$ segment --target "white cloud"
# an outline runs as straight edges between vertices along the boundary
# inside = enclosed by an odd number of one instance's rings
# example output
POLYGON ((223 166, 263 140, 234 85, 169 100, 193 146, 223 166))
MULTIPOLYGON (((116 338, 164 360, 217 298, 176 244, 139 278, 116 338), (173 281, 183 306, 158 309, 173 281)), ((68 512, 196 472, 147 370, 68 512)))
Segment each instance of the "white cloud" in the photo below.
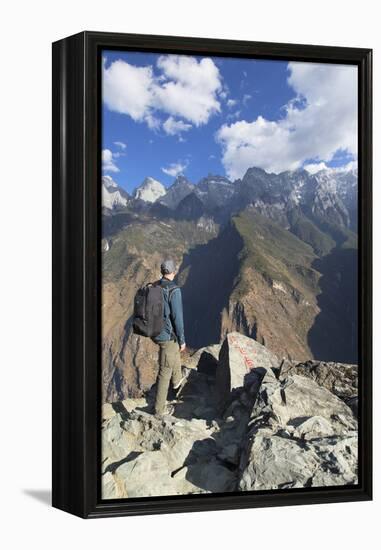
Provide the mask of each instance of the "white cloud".
POLYGON ((103 149, 102 152, 102 168, 103 172, 119 172, 119 168, 116 166, 114 156, 111 150, 107 149, 103 149))
POLYGON ((170 55, 158 56, 156 67, 162 73, 156 76, 152 66, 140 67, 132 65, 122 60, 116 60, 107 67, 104 63, 103 74, 103 100, 110 110, 131 116, 135 121, 146 122, 150 128, 156 130, 160 128, 161 122, 156 113, 163 112, 174 117, 180 117, 197 126, 207 123, 210 117, 214 114, 220 112, 220 104, 216 95, 222 90, 221 77, 218 68, 210 58, 203 58, 198 61, 195 57, 187 55, 170 55))
POLYGON ((358 164, 357 160, 354 160, 347 163, 347 164, 333 169, 334 171, 339 172, 347 172, 349 171, 358 169, 358 164))
POLYGON ((195 58, 189 56, 171 55, 158 57, 157 65, 169 80, 165 82, 160 86, 155 86, 154 90, 155 106, 175 116, 180 116, 198 126, 206 123, 212 114, 220 111, 220 105, 215 94, 221 87, 221 77, 218 69, 211 58, 203 58, 199 61, 195 58))
POLYGON ((161 123, 160 119, 152 114, 151 112, 148 112, 145 117, 145 120, 147 124, 150 129, 156 131, 160 129, 161 123))
POLYGON ((166 174, 175 177, 184 172, 188 165, 188 162, 179 162, 175 163, 171 163, 168 167, 162 167, 161 170, 166 174))
POLYGON ((293 62, 288 65, 290 72, 288 83, 296 91, 296 96, 284 106, 285 116, 276 121, 270 121, 261 116, 251 122, 241 120, 231 124, 224 124, 216 134, 216 138, 223 148, 222 162, 229 177, 235 179, 243 176, 248 167, 255 166, 261 167, 270 172, 278 173, 284 170, 299 168, 306 159, 316 158, 318 162, 329 162, 337 150, 341 149, 356 157, 357 153, 357 78, 356 67, 345 65, 321 64, 298 62, 293 62))
POLYGON ((303 168, 307 171, 312 174, 314 174, 324 169, 324 170, 328 169, 328 166, 323 162, 319 162, 321 163, 313 163, 304 165, 303 168))
POLYGON ((230 120, 235 119, 239 117, 241 113, 241 110, 237 110, 232 113, 227 114, 226 119, 226 120, 230 120))
POLYGON ((114 145, 115 145, 120 148, 120 149, 125 150, 127 146, 126 143, 119 141, 114 141, 114 145))
POLYGON ((228 107, 230 108, 234 106, 235 104, 236 106, 237 100, 232 99, 228 99, 227 104, 228 107))
POLYGON ((141 121, 145 119, 149 113, 152 96, 153 71, 151 66, 143 67, 138 67, 125 62, 121 60, 115 60, 107 69, 104 65, 103 72, 103 99, 109 109, 116 112, 127 114, 132 117, 134 121, 141 121))
POLYGON ((180 133, 186 131, 187 131, 193 126, 190 124, 185 123, 181 120, 176 120, 174 117, 170 116, 163 124, 163 128, 167 134, 172 135, 182 134, 180 133))
POLYGON ((324 162, 316 163, 312 163, 304 165, 303 168, 309 172, 309 173, 314 174, 322 170, 326 170, 332 173, 337 173, 348 172, 357 168, 357 161, 351 161, 346 164, 338 167, 331 167, 327 166, 324 162))

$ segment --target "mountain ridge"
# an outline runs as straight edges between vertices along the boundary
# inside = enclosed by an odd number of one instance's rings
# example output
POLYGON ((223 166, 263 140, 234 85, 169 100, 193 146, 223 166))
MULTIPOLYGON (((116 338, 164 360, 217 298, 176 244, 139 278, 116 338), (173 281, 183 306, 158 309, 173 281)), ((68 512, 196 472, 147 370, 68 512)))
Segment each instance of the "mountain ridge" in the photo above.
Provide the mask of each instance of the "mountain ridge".
MULTIPOLYGON (((305 169, 289 170, 276 174, 255 166, 247 169, 243 177, 232 182, 224 176, 210 174, 200 179, 197 184, 192 183, 182 174, 176 177, 173 183, 167 188, 160 182, 149 176, 134 191, 132 200, 117 205, 134 207, 133 202, 137 203, 142 211, 156 204, 160 204, 174 211, 187 196, 193 193, 200 199, 204 206, 205 210, 216 216, 226 210, 226 218, 249 205, 253 205, 267 216, 276 220, 287 228, 289 227, 288 213, 295 208, 300 208, 309 216, 329 218, 334 223, 357 230, 357 167, 346 171, 328 168, 312 174, 305 169)), ((119 191, 123 196, 128 195, 120 187, 114 184, 113 192, 119 191)), ((109 203, 103 205, 112 209, 113 205, 109 203)))

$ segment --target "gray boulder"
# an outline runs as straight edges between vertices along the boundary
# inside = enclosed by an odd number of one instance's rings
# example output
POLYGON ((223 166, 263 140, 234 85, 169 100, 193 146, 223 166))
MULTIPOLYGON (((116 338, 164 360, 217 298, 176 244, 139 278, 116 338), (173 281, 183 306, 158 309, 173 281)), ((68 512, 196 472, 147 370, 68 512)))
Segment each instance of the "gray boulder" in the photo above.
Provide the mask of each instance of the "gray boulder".
POLYGON ((201 488, 205 492, 219 493, 222 492, 234 491, 236 487, 236 473, 227 468, 214 458, 211 458, 210 460, 190 465, 187 472, 186 477, 195 486, 201 488))
POLYGON ((300 363, 285 361, 282 365, 279 378, 284 379, 294 374, 296 374, 310 378, 325 388, 344 401, 351 407, 353 412, 357 414, 358 376, 358 365, 329 362, 309 361, 300 363))
POLYGON ((196 369, 200 372, 202 372, 214 374, 218 364, 218 359, 221 346, 220 344, 213 345, 201 348, 187 358, 184 366, 188 367, 186 368, 196 369))
POLYGON ((248 426, 246 450, 241 456, 239 490, 263 490, 330 485, 345 485, 357 482, 357 422, 351 410, 346 404, 327 389, 318 385, 314 380, 295 374, 283 380, 269 379, 263 381, 253 408, 248 426))

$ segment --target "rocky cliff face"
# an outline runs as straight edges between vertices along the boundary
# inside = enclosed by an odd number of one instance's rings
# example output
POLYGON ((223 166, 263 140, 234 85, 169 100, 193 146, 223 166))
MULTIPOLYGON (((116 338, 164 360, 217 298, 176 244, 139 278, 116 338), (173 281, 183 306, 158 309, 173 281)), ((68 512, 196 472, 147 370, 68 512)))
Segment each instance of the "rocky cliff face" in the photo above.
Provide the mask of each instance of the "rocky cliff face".
POLYGON ((178 175, 172 185, 168 188, 165 195, 159 199, 160 203, 172 209, 176 209, 180 202, 186 197, 191 194, 195 190, 195 186, 183 175, 178 175))
POLYGON ((103 405, 102 426, 102 486, 104 499, 187 494, 298 488, 357 484, 357 366, 336 363, 280 361, 272 352, 254 340, 237 333, 229 333, 222 344, 200 349, 185 360, 187 380, 179 395, 173 396, 174 416, 155 417, 146 410, 154 400, 154 388, 138 399, 128 399, 103 405))

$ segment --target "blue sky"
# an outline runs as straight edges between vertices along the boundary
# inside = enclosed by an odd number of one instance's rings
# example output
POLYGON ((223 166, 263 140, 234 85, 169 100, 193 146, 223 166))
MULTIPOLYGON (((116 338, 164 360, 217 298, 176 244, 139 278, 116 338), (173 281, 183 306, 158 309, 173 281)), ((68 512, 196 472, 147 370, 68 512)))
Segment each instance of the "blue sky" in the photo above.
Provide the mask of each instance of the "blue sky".
POLYGON ((278 173, 284 170, 304 167, 312 172, 320 168, 352 166, 357 158, 357 74, 354 66, 246 59, 239 58, 160 54, 147 54, 139 52, 103 51, 103 172, 130 193, 149 175, 167 186, 173 182, 177 174, 184 173, 194 184, 209 173, 225 175, 233 180, 243 176, 249 166, 259 166, 270 172, 278 173))

